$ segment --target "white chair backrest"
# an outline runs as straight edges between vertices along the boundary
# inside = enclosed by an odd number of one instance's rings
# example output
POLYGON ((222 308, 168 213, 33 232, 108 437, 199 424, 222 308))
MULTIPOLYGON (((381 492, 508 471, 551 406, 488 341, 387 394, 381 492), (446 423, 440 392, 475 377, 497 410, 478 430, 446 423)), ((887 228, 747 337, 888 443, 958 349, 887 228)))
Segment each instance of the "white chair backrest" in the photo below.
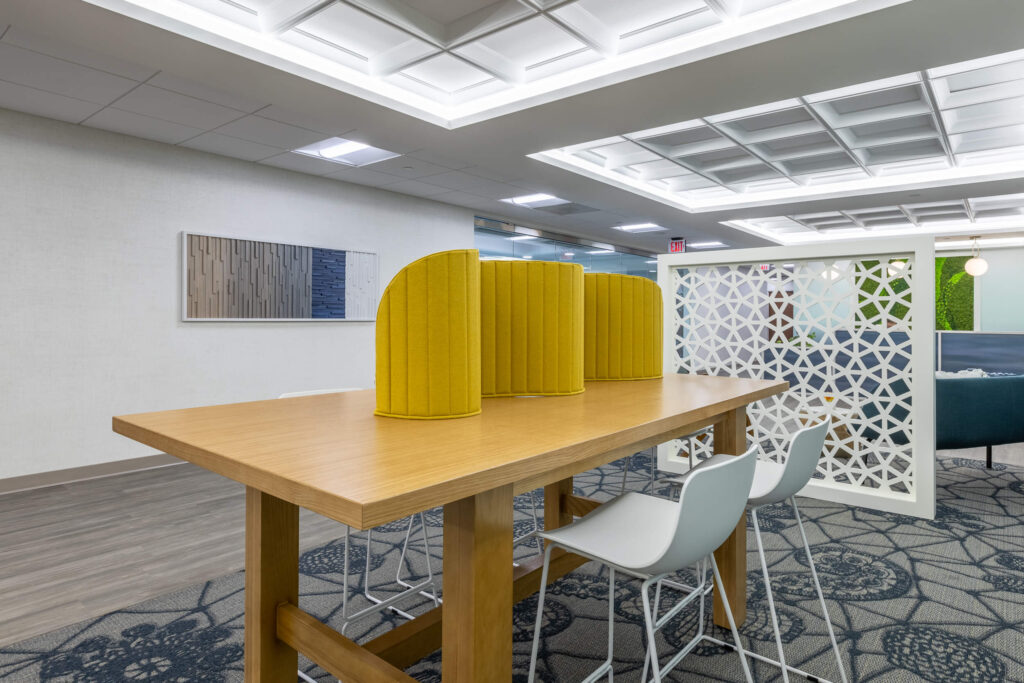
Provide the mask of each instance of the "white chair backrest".
POLYGON ((758 450, 756 446, 739 456, 720 454, 708 459, 687 478, 682 488, 678 504, 678 520, 671 538, 663 539, 665 550, 656 561, 640 569, 651 575, 672 572, 694 564, 720 546, 728 537, 745 511, 753 479, 758 450))
POLYGON ((291 398, 316 395, 357 391, 362 390, 359 388, 336 388, 334 389, 326 389, 305 391, 284 393, 277 397, 280 399, 291 398))
POLYGON ((791 441, 788 454, 779 480, 771 490, 757 498, 751 500, 749 504, 759 506, 785 500, 796 494, 809 482, 815 471, 827 436, 830 421, 828 417, 814 425, 802 429, 795 434, 791 441))

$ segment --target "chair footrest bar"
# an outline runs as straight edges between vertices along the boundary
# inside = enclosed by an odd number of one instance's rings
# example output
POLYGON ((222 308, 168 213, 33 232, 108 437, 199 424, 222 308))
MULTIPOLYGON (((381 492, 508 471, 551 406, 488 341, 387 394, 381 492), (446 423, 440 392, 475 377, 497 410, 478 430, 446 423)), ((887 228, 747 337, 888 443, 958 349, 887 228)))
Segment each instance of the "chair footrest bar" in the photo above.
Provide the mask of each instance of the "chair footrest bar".
POLYGON ((364 596, 375 604, 351 615, 346 620, 351 622, 370 614, 386 609, 390 609, 404 618, 412 620, 413 616, 392 606, 395 603, 405 598, 413 596, 430 585, 430 581, 427 580, 421 583, 411 586, 400 592, 385 599, 378 598, 364 591, 364 596))
MULTIPOLYGON (((818 683, 833 683, 833 682, 792 666, 786 665, 786 670, 800 675, 811 681, 818 683)), ((782 667, 779 661, 771 659, 745 649, 745 654, 749 657, 774 666, 781 669, 782 667)), ((732 644, 706 635, 702 638, 717 645, 726 647, 734 650, 737 648, 732 644)))

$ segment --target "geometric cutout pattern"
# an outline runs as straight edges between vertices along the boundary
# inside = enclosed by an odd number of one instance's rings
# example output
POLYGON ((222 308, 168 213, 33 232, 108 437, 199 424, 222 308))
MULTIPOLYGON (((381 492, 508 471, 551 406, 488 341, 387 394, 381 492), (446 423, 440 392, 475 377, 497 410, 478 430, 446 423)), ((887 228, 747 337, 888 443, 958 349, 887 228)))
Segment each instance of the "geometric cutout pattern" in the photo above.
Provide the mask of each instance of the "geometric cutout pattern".
MULTIPOLYGON (((790 391, 750 405, 748 433, 764 454, 785 454, 788 438, 801 426, 824 418, 830 421, 827 441, 815 475, 821 482, 876 496, 913 498, 915 494, 912 405, 911 284, 915 259, 910 254, 787 262, 676 267, 672 271, 674 350, 674 372, 789 381, 790 391)), ((698 438, 694 445, 698 457, 709 453, 711 440, 698 438)), ((677 454, 689 444, 677 440, 670 451, 677 454)))

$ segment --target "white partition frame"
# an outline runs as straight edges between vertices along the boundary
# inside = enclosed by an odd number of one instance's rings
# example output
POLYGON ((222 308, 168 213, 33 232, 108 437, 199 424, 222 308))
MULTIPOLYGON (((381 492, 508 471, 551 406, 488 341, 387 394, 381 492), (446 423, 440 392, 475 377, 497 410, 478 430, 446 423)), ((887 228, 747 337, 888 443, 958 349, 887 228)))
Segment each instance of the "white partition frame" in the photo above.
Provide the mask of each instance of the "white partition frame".
MULTIPOLYGON (((785 376, 799 380, 785 396, 752 405, 750 432, 762 447, 761 457, 779 460, 788 444, 785 437, 815 414, 827 415, 833 425, 816 476, 800 495, 930 519, 935 516, 935 404, 934 393, 935 323, 934 242, 929 236, 836 242, 812 245, 659 255, 658 280, 665 298, 665 373, 695 371, 737 376, 785 376), (785 337, 781 324, 793 329, 826 326, 819 345, 815 335, 785 337), (905 289, 893 295, 897 279, 905 289), (819 387, 806 381, 815 374, 819 387), (804 310, 797 315, 794 301, 804 310), (690 332, 678 335, 685 324, 690 332), (897 366, 888 364, 899 355, 897 366)), ((680 455, 683 440, 658 446, 658 467, 675 473, 687 470, 688 458, 680 455)))

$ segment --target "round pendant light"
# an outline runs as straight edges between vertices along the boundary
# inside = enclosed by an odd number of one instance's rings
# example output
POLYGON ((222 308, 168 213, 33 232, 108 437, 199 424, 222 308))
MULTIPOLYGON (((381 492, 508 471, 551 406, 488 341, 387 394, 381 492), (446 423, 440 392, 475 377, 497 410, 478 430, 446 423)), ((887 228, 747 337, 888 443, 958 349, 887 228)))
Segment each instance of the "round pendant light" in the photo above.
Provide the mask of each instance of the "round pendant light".
POLYGON ((983 275, 988 271, 989 265, 987 261, 980 256, 980 248, 978 242, 978 237, 973 237, 972 256, 965 264, 964 268, 966 273, 974 277, 978 277, 983 275))

